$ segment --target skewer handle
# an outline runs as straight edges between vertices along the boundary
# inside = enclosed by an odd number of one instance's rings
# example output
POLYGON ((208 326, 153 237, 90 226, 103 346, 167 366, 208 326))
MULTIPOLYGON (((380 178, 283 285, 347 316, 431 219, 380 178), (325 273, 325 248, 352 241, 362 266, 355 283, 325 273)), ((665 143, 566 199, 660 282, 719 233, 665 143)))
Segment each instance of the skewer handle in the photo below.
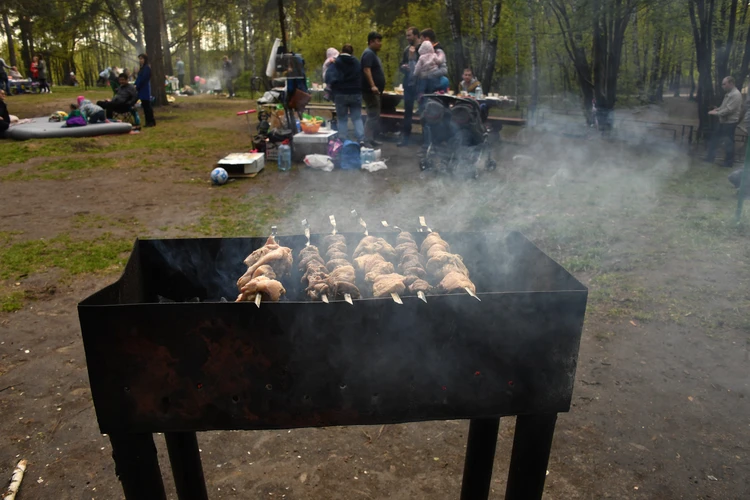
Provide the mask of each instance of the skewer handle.
POLYGON ((332 233, 333 235, 337 234, 337 230, 335 216, 330 214, 329 219, 330 222, 333 227, 332 233))
POLYGON ((419 231, 422 232, 425 230, 429 233, 433 232, 432 231, 426 224, 425 217, 423 216, 419 216, 420 227, 419 231))
POLYGON ((302 224, 304 228, 304 233, 307 239, 306 247, 310 245, 310 227, 308 222, 307 219, 302 219, 302 224))

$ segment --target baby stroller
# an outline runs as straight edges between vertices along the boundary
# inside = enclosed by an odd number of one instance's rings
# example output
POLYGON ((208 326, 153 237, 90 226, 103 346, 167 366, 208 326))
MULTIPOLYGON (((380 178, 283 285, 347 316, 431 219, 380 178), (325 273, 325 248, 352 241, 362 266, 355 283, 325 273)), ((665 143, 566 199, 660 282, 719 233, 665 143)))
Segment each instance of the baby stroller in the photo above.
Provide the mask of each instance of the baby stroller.
POLYGON ((422 97, 420 104, 421 112, 420 119, 422 126, 424 139, 423 152, 420 161, 420 170, 432 169, 478 178, 482 168, 492 172, 496 167, 496 163, 491 156, 491 150, 488 140, 488 133, 482 122, 480 106, 477 102, 471 99, 439 94, 430 94, 422 97))

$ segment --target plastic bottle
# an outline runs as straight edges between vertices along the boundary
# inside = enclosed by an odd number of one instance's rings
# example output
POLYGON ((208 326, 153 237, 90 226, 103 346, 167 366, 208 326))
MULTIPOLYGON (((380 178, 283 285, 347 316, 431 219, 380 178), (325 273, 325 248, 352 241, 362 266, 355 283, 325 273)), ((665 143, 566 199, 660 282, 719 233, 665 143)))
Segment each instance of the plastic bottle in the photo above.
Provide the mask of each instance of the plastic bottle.
POLYGON ((361 153, 362 164, 366 164, 375 161, 375 154, 373 149, 367 148, 362 148, 361 153))
POLYGON ((278 149, 278 170, 283 172, 291 170, 291 148, 286 141, 280 145, 278 149))

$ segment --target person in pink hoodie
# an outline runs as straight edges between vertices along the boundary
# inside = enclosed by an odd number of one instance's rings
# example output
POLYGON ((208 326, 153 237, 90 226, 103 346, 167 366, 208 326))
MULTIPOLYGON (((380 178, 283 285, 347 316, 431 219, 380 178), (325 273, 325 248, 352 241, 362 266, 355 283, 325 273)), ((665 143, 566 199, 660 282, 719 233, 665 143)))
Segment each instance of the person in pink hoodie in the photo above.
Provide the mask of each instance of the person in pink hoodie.
POLYGON ((433 73, 443 64, 445 64, 445 56, 443 52, 436 52, 432 43, 426 39, 420 46, 418 51, 420 55, 415 67, 413 77, 417 79, 417 95, 420 96, 426 93, 431 93, 440 90, 445 90, 448 85, 447 78, 433 78, 428 75, 433 73))
MULTIPOLYGON (((326 54, 326 59, 323 65, 322 70, 322 76, 324 83, 326 80, 326 73, 330 66, 334 63, 336 59, 340 54, 338 50, 332 47, 327 49, 326 54)), ((324 99, 328 101, 332 101, 333 99, 331 91, 330 86, 326 85, 324 91, 324 99)))

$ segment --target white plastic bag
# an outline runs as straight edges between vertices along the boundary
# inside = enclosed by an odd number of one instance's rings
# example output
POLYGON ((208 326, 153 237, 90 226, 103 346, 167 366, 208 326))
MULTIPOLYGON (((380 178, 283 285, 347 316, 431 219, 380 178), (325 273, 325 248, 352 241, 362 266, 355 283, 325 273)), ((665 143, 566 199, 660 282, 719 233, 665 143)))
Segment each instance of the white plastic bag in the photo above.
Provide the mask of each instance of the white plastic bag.
POLYGON ((381 170, 387 169, 387 164, 383 161, 369 162, 371 163, 362 164, 362 169, 371 172, 375 172, 381 170))
POLYGON ((331 158, 326 155, 315 154, 305 155, 304 162, 308 167, 316 169, 322 170, 326 172, 330 172, 334 169, 334 165, 331 158))

